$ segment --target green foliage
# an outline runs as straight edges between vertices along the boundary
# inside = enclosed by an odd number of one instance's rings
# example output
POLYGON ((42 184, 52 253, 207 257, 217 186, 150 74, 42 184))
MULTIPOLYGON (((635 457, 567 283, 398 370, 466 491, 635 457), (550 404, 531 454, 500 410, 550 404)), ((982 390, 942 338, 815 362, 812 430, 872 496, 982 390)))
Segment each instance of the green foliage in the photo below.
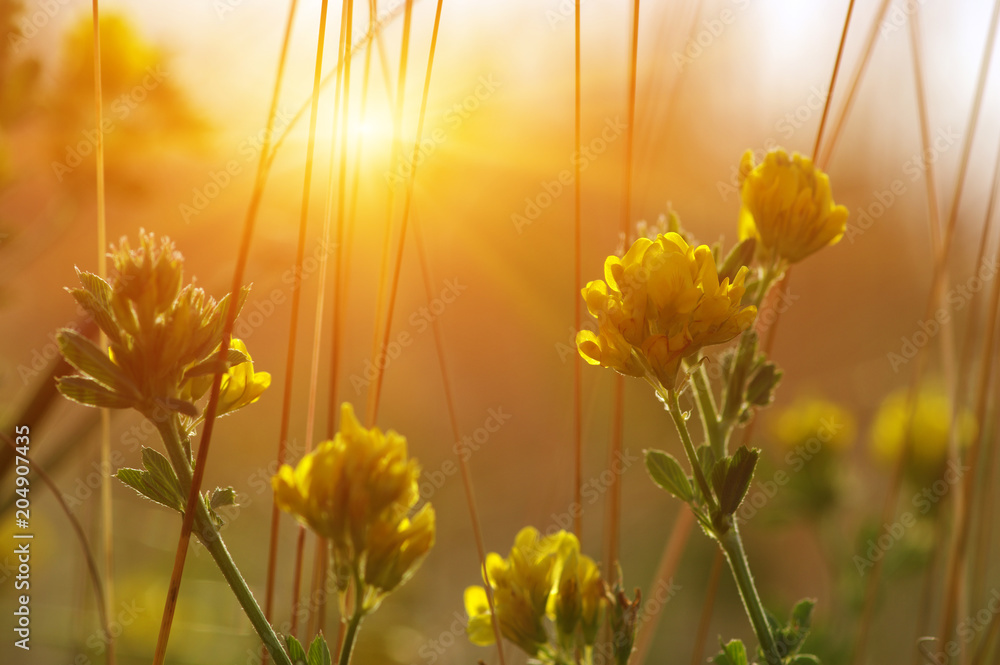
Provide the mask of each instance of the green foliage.
POLYGON ((163 455, 152 449, 144 447, 142 451, 142 461, 145 471, 130 468, 120 469, 116 474, 117 478, 150 500, 182 513, 186 504, 185 497, 181 490, 178 478, 170 464, 163 455))
POLYGON ((729 516, 736 512, 748 489, 759 457, 760 452, 757 448, 752 450, 742 446, 733 455, 716 462, 711 472, 711 483, 719 501, 719 511, 724 516, 729 516))
POLYGON ((645 454, 647 471, 656 484, 684 502, 690 503, 694 500, 694 495, 691 480, 674 457, 665 452, 657 450, 647 450, 645 454))
POLYGON ((331 665, 332 661, 331 654, 328 647, 322 635, 317 635, 311 644, 307 653, 300 642, 293 635, 287 635, 286 640, 289 655, 293 665, 331 665))
POLYGON ((720 639, 720 644, 722 651, 714 657, 713 662, 716 665, 748 665, 748 658, 745 647, 741 640, 732 640, 727 643, 722 643, 720 639))

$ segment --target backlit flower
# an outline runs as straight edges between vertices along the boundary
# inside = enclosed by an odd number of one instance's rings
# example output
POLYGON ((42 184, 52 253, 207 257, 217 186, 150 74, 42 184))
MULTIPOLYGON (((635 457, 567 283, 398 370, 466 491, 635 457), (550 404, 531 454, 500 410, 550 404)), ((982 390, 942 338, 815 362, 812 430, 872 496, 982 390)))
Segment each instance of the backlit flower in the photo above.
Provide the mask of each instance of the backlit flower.
POLYGON ((742 157, 739 170, 742 204, 739 221, 740 238, 756 237, 758 254, 768 260, 779 259, 789 263, 795 263, 824 247, 838 242, 844 234, 848 211, 845 207, 834 203, 828 176, 813 165, 810 159, 795 152, 791 157, 784 150, 775 150, 768 153, 760 164, 755 165, 753 151, 747 151, 742 157))
POLYGON ((704 347, 729 341, 751 326, 756 315, 756 307, 741 307, 747 268, 741 267, 731 282, 727 277, 720 282, 714 257, 708 246, 691 247, 678 233, 668 232, 653 239, 639 238, 623 257, 609 256, 605 264, 605 279, 589 282, 582 291, 590 313, 598 320, 598 332, 579 331, 576 338, 579 353, 589 364, 608 367, 628 376, 643 376, 651 372, 664 387, 673 388, 681 361, 694 355, 704 347))
POLYGON ((385 433, 377 428, 365 429, 358 421, 350 404, 342 405, 340 429, 333 440, 324 442, 304 457, 295 468, 284 464, 272 479, 276 503, 282 509, 291 513, 321 536, 331 540, 335 572, 342 587, 349 583, 355 572, 364 585, 359 597, 370 599, 365 610, 373 609, 380 597, 406 581, 418 567, 433 545, 435 536, 435 512, 427 504, 411 518, 407 516, 418 499, 417 483, 420 469, 416 461, 408 458, 406 438, 391 430, 385 433))
POLYGON ((253 363, 244 341, 233 338, 231 348, 235 349, 247 357, 247 361, 231 366, 222 377, 218 408, 218 415, 224 415, 244 407, 257 401, 265 390, 270 386, 272 376, 267 372, 255 372, 253 363))
MULTIPOLYGON (((222 343, 223 326, 230 304, 228 295, 217 303, 201 289, 189 284, 183 286, 183 259, 169 239, 141 232, 139 248, 132 249, 124 237, 111 253, 116 272, 109 283, 94 274, 77 271, 82 287, 69 292, 108 337, 108 349, 103 349, 73 330, 60 331, 58 339, 62 354, 81 374, 60 378, 57 383, 60 392, 71 399, 88 405, 115 408, 134 408, 150 418, 164 409, 193 417, 198 413, 193 403, 211 384, 211 375, 219 369, 214 356, 222 343)), ((248 292, 245 288, 237 295, 236 309, 241 308, 248 292)))

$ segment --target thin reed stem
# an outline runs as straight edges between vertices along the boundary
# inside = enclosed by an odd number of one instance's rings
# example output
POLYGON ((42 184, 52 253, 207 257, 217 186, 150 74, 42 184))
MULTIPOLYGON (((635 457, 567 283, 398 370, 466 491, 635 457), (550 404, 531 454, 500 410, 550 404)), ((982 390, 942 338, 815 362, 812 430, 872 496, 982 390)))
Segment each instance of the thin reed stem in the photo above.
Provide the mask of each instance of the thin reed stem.
MULTIPOLYGON (((574 315, 574 331, 580 331, 582 326, 582 271, 581 190, 582 186, 580 162, 574 158, 574 286, 573 291, 574 315)), ((574 354, 573 404, 574 496, 575 505, 582 505, 582 419, 582 359, 578 354, 574 354)), ((574 154, 581 154, 581 31, 580 0, 574 0, 574 79, 575 83, 574 106, 574 154)), ((582 513, 574 510, 574 533, 582 543, 582 513)))
POLYGON ((840 67, 849 27, 854 8, 855 0, 850 0, 837 52, 826 99, 821 117, 820 123, 812 152, 814 158, 818 155, 827 120, 840 67))
MULTIPOLYGON (((284 74, 293 23, 297 8, 297 0, 291 0, 279 57, 276 79, 271 99, 267 123, 266 140, 261 152, 261 159, 257 174, 257 179, 253 197, 258 200, 262 192, 270 157, 271 147, 270 143, 284 74)), ((276 504, 272 502, 270 521, 267 571, 266 575, 264 615, 269 621, 272 615, 277 559, 279 510, 276 504)), ((279 437, 277 463, 279 467, 284 464, 286 452, 286 437, 279 437)), ((262 655, 262 663, 266 665, 267 655, 266 649, 262 655)))
MULTIPOLYGON (((852 73, 846 97, 834 123, 831 137, 823 151, 814 151, 813 158, 817 166, 825 170, 835 148, 839 141, 840 135, 852 108, 862 79, 866 71, 875 47, 880 32, 880 28, 890 5, 892 0, 883 0, 867 34, 863 54, 852 73)), ((830 104, 833 96, 828 94, 826 105, 830 104)))
MULTIPOLYGON (((689 540, 692 527, 695 521, 694 515, 690 509, 682 509, 677 516, 661 555, 655 576, 646 597, 651 598, 657 586, 665 583, 669 585, 678 568, 681 557, 689 540)), ((660 614, 647 616, 646 621, 640 626, 635 643, 635 649, 631 661, 636 665, 644 665, 656 633, 656 627, 659 621, 660 614)))
POLYGON ((711 622, 715 598, 717 593, 718 585, 725 559, 721 550, 717 550, 713 560, 701 616, 696 631, 692 651, 691 665, 698 665, 704 662, 704 653, 705 643, 711 622))
MULTIPOLYGON (((629 66, 622 205, 621 212, 620 229, 623 251, 627 250, 630 238, 632 177, 632 160, 634 140, 635 107, 637 76, 638 35, 640 12, 640 0, 635 0, 632 4, 629 56, 629 66)), ((619 474, 613 474, 611 484, 608 490, 608 517, 605 536, 606 548, 606 573, 611 580, 619 560, 621 508, 621 480, 619 474)), ((613 381, 612 394, 612 418, 611 443, 608 456, 609 468, 619 457, 623 448, 624 428, 624 377, 616 374, 613 381)))
MULTIPOLYGON (((347 36, 353 26, 353 3, 348 0, 342 3, 338 49, 338 58, 343 60, 344 66, 338 68, 328 170, 327 193, 321 236, 324 250, 319 263, 318 285, 316 298, 305 437, 309 447, 314 439, 319 371, 328 266, 327 260, 335 192, 338 197, 337 239, 334 247, 335 256, 332 287, 333 295, 334 327, 339 323, 338 311, 340 286, 343 220, 344 174, 347 148, 346 125, 349 109, 350 49, 347 36), (338 153, 341 157, 340 164, 340 188, 335 190, 333 184, 338 153), (339 124, 343 129, 338 136, 339 124)), ((317 537, 314 550, 312 579, 309 597, 315 600, 315 608, 310 602, 307 635, 315 634, 325 623, 327 596, 322 590, 326 580, 329 563, 328 546, 325 538, 317 537)), ((339 357, 338 331, 334 329, 331 339, 331 403, 336 403, 339 357)), ((327 420, 333 421, 333 408, 327 420)))
MULTIPOLYGON (((943 287, 953 235, 965 179, 972 142, 979 114, 989 67, 989 62, 996 36, 997 20, 1000 15, 1000 0, 995 5, 980 71, 963 148, 956 187, 948 220, 942 241, 940 253, 935 257, 932 283, 924 313, 926 318, 932 317, 942 296, 943 287)), ((907 414, 903 450, 896 463, 882 515, 883 523, 889 523, 893 518, 903 475, 903 470, 911 455, 911 443, 910 439, 916 407, 916 400, 926 364, 927 347, 922 347, 917 353, 916 364, 907 398, 907 414)), ((857 665, 862 662, 874 608, 884 558, 876 561, 869 573, 857 640, 856 638, 851 663, 857 665)), ((946 590, 946 600, 942 621, 942 634, 950 633, 951 617, 955 610, 951 603, 957 602, 957 588, 946 590)), ((951 587, 958 583, 955 579, 950 578, 947 586, 951 587)), ((952 556, 958 551, 956 539, 952 556)))
MULTIPOLYGON (((459 454, 459 448, 454 448, 458 457, 466 503, 468 507, 481 571, 485 584, 485 588, 500 665, 504 665, 503 638, 495 610, 494 597, 486 564, 486 552, 471 473, 466 455, 459 454)), ((431 322, 434 340, 453 440, 458 442, 462 438, 445 356, 445 347, 439 321, 437 317, 431 322)), ((431 302, 434 297, 428 261, 418 218, 414 213, 414 234, 427 303, 431 302)))
MULTIPOLYGON (((392 241, 392 224, 395 201, 395 183, 389 183, 386 193, 386 210, 375 311, 371 356, 376 375, 369 387, 366 416, 369 426, 374 424, 377 411, 377 403, 380 396, 381 378, 379 342, 381 338, 382 314, 385 308, 386 292, 388 288, 392 241)), ((400 151, 406 75, 407 71, 413 0, 406 0, 397 86, 393 108, 393 139, 390 150, 389 170, 391 172, 401 160, 400 151)), ((404 238, 401 232, 399 247, 403 246, 404 238)), ((411 173, 411 179, 416 174, 411 173)), ((391 303, 387 309, 391 310, 391 303)))
MULTIPOLYGON (((299 223, 299 227, 290 318, 290 329, 287 348, 280 434, 279 441, 287 440, 291 414, 291 403, 297 342, 297 331, 301 296, 302 270, 309 211, 315 147, 315 139, 322 74, 322 68, 329 0, 322 0, 314 72, 308 137, 299 223)), ((298 605, 306 534, 304 526, 299 523, 293 571, 292 596, 292 611, 290 634, 297 635, 299 613, 295 609, 298 605)), ((304 444, 307 452, 312 448, 312 441, 308 438, 304 444)))
MULTIPOLYGON (((92 1, 95 117, 96 133, 95 155, 97 223, 97 265, 98 275, 102 280, 107 278, 107 228, 106 213, 104 118, 101 53, 99 0, 92 1)), ((104 611, 114 604, 114 529, 111 478, 105 475, 101 479, 101 518, 103 538, 102 547, 104 555, 104 595, 107 600, 104 611)), ((111 469, 110 409, 101 408, 100 451, 102 469, 111 469)), ((107 646, 108 662, 113 665, 116 660, 115 638, 109 633, 107 646)), ((98 347, 104 349, 107 345, 107 336, 102 330, 98 332, 98 347)), ((110 614, 103 617, 106 624, 110 622, 110 614)))
POLYGON ((376 371, 372 384, 369 418, 369 426, 373 425, 377 418, 385 369, 377 369, 385 366, 384 357, 389 344, 401 271, 407 227, 409 219, 414 187, 418 171, 420 148, 433 67, 434 58, 438 41, 443 0, 438 0, 432 31, 426 71, 424 80, 410 165, 410 173, 407 179, 398 241, 388 297, 385 326, 382 332, 382 341, 381 350, 376 357, 376 371))

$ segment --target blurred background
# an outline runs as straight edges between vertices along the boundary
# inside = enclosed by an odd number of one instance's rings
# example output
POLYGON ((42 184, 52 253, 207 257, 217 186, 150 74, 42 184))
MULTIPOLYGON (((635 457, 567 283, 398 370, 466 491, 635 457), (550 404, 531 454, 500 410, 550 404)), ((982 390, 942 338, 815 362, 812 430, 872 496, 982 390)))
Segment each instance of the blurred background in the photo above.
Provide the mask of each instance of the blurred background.
MULTIPOLYGON (((422 494, 438 511, 438 543, 418 574, 365 624, 355 662, 378 664, 495 662, 496 652, 469 644, 463 632, 462 590, 479 581, 475 546, 455 458, 430 322, 441 324, 461 429, 476 443, 470 460, 487 549, 506 553, 522 525, 573 527, 567 513, 573 491, 573 193, 559 175, 573 168, 573 3, 568 0, 445 1, 413 202, 440 300, 427 308, 412 234, 407 241, 384 389, 378 424, 404 433, 425 471, 422 494)), ((835 199, 852 212, 846 237, 793 269, 772 354, 785 373, 774 407, 759 416, 752 441, 765 452, 751 496, 761 504, 742 531, 765 604, 782 617, 801 596, 819 599, 811 648, 830 664, 847 662, 867 579, 855 560, 884 529, 879 517, 894 456, 892 410, 879 412, 887 396, 907 385, 915 364, 893 359, 921 327, 933 266, 925 170, 932 163, 942 218, 951 205, 992 8, 988 2, 891 2, 854 103, 827 163, 835 199), (908 22, 918 4, 932 153, 922 155, 908 22), (823 438, 825 422, 837 422, 835 446, 823 438)), ((186 259, 186 274, 217 298, 228 290, 267 117, 288 6, 261 0, 115 1, 102 2, 108 238, 135 238, 140 228, 173 238, 186 259)), ((631 217, 652 222, 672 208, 700 243, 734 243, 739 202, 734 169, 745 149, 812 152, 848 4, 767 0, 708 0, 641 4, 631 217)), ((55 331, 81 319, 65 288, 97 264, 92 46, 89 2, 0 0, 0 421, 9 432, 52 370, 55 331)), ((267 184, 246 273, 254 288, 236 331, 274 383, 258 404, 218 422, 205 486, 234 486, 240 499, 224 531, 231 551, 259 597, 263 589, 271 501, 308 117, 292 123, 311 91, 320 2, 300 1, 275 128, 285 134, 267 184)), ((402 1, 378 2, 384 22, 372 65, 367 113, 352 116, 351 146, 363 141, 344 330, 341 395, 359 406, 366 400, 387 190, 410 173, 389 166, 393 117, 385 88, 398 72, 402 1)), ((604 258, 619 249, 631 2, 583 0, 583 277, 601 278, 604 258)), ((105 653, 85 564, 65 518, 39 481, 33 483, 32 652, 13 650, 6 610, 0 661, 63 665, 104 662, 105 653)), ((115 603, 121 664, 149 662, 181 521, 115 483, 115 603)), ((681 449, 668 419, 645 383, 626 382, 621 554, 626 584, 649 590, 680 504, 651 483, 640 460, 643 448, 681 449)), ((938 589, 944 538, 935 528, 936 510, 909 501, 941 476, 941 456, 932 451, 929 470, 908 473, 900 504, 918 520, 887 553, 869 662, 895 662, 897 648, 912 652, 927 579, 938 589)), ((203 548, 192 545, 168 656, 170 663, 255 663, 257 639, 203 548)), ((31 425, 33 461, 48 469, 96 544, 100 469, 96 412, 60 399, 31 425)), ((974 274, 1000 135, 1000 72, 991 67, 950 253, 952 287, 974 274)), ((331 251, 319 241, 329 177, 333 84, 321 99, 292 411, 292 457, 302 453, 318 262, 331 251)), ((675 592, 659 611, 649 662, 689 662, 714 554, 712 542, 693 531, 673 578, 675 592)), ((603 552, 612 373, 587 367, 583 373, 585 481, 583 549, 599 560, 603 552)), ((435 4, 419 0, 414 9, 402 145, 412 147, 435 4)), ((721 578, 705 654, 714 653, 718 636, 753 640, 734 585, 726 572, 721 578)), ((953 390, 933 339, 923 434, 937 451, 951 410, 942 392, 953 390)), ((857 1, 832 107, 838 113, 881 3, 857 1)), ((112 416, 113 467, 139 466, 139 445, 160 445, 133 411, 112 416)), ((0 595, 5 609, 13 603, 11 468, 4 468, 0 595)), ((282 519, 277 624, 288 619, 295 524, 282 519)), ((972 295, 948 299, 951 344, 966 332, 972 295)), ((336 53, 339 13, 332 10, 326 53, 336 53)), ((368 25, 363 11, 352 28, 359 39, 368 25)), ((997 569, 988 567, 983 589, 997 585, 997 569)))

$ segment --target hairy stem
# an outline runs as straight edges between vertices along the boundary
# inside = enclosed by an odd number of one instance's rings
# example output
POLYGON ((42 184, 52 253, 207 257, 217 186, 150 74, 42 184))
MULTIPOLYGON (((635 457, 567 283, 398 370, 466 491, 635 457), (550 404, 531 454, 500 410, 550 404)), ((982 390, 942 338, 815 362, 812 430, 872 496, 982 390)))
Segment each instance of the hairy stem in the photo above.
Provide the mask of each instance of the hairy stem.
POLYGON ((737 525, 734 523, 726 533, 716 537, 727 559, 736 582, 746 611, 749 617, 755 633, 769 665, 781 665, 781 658, 763 606, 754 583, 737 525))
MULTIPOLYGON (((282 665, 293 665, 282 647, 280 640, 265 616, 225 545, 203 501, 197 501, 194 532, 210 553, 254 628, 276 662, 282 665)), ((189 458, 184 451, 189 445, 187 436, 183 434, 176 415, 172 413, 169 418, 151 419, 158 429, 181 485, 182 492, 189 493, 193 474, 189 458)))

